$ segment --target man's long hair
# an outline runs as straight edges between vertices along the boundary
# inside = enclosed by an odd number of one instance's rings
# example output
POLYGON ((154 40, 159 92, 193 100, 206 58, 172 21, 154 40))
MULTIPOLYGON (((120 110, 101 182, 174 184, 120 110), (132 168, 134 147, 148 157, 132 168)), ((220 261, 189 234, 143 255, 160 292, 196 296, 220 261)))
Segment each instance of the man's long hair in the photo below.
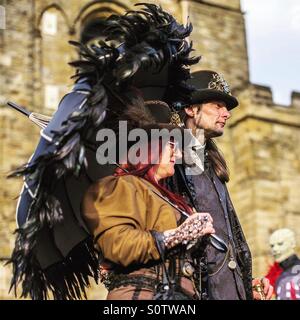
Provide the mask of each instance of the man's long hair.
MULTIPOLYGON (((227 166, 226 162, 221 152, 218 148, 215 142, 212 138, 207 138, 206 141, 206 150, 208 154, 208 159, 210 162, 215 173, 218 177, 223 183, 228 182, 229 182, 229 170, 227 166)), ((185 123, 187 118, 187 113, 183 110, 182 109, 179 113, 180 118, 183 123, 185 123)), ((202 108, 202 104, 199 104, 198 109, 199 112, 202 108)))
POLYGON ((212 138, 208 138, 206 141, 206 150, 208 154, 208 159, 210 162, 212 166, 215 173, 222 182, 228 182, 229 180, 229 170, 227 166, 226 162, 221 152, 212 138))

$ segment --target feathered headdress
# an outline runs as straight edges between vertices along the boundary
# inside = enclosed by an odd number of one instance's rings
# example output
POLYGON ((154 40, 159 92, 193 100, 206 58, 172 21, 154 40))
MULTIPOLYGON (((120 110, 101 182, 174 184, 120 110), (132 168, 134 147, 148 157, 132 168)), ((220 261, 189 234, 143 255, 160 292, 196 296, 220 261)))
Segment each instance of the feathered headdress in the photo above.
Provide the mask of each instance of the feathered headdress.
POLYGON ((80 214, 80 202, 87 187, 94 181, 101 177, 112 173, 112 168, 100 168, 95 159, 95 132, 102 127, 113 126, 115 115, 123 112, 137 94, 144 94, 146 99, 152 98, 163 100, 171 104, 188 100, 192 89, 184 83, 189 77, 189 66, 198 62, 199 58, 189 58, 193 47, 185 39, 193 29, 190 23, 185 27, 181 25, 169 14, 154 4, 138 4, 143 6, 140 10, 128 12, 121 16, 114 15, 107 19, 104 33, 107 41, 89 46, 76 42, 72 42, 79 50, 81 59, 71 63, 78 70, 75 75, 76 81, 73 91, 63 98, 57 111, 47 126, 41 132, 41 139, 32 157, 27 164, 15 170, 10 177, 24 176, 24 185, 17 208, 17 216, 18 226, 15 245, 10 261, 13 267, 12 289, 22 282, 22 296, 37 299, 47 299, 50 291, 55 299, 79 299, 86 296, 85 289, 89 284, 89 277, 98 280, 98 254, 94 247, 92 238, 80 214))

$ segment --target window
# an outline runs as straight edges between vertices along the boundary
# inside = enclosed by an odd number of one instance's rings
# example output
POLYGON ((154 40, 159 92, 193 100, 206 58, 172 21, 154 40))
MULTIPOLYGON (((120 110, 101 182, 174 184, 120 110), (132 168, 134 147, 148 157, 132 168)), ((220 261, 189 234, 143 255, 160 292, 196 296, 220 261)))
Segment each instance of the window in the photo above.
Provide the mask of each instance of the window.
POLYGON ((56 35, 57 31, 57 16, 55 13, 51 12, 45 12, 42 19, 42 33, 48 35, 56 35))
POLYGON ((44 100, 45 107, 50 109, 55 110, 57 109, 59 101, 59 86, 55 85, 51 85, 47 84, 49 85, 45 85, 45 89, 44 100))
POLYGON ((1 6, 0 7, 0 29, 5 29, 6 27, 6 20, 5 11, 5 7, 1 6))

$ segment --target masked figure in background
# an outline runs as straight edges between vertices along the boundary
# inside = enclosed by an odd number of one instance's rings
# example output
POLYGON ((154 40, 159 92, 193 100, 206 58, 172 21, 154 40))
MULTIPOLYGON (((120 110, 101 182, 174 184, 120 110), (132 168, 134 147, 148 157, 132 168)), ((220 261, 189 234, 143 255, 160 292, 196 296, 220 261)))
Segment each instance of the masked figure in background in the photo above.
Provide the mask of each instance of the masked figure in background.
MULTIPOLYGON (((222 76, 214 71, 203 70, 193 73, 190 83, 196 89, 192 94, 192 100, 190 104, 177 104, 177 112, 173 116, 173 122, 192 130, 194 138, 190 145, 189 152, 184 153, 185 164, 176 166, 176 174, 170 178, 170 188, 175 192, 183 195, 188 202, 199 212, 209 212, 213 217, 216 233, 227 245, 226 250, 222 250, 208 242, 202 257, 202 277, 203 299, 220 300, 230 300, 261 299, 260 294, 253 290, 252 285, 257 285, 257 281, 252 282, 252 267, 251 254, 227 189, 226 184, 229 180, 229 175, 225 159, 214 142, 214 138, 222 136, 227 122, 230 117, 230 111, 238 106, 238 100, 231 94, 229 86, 222 76)), ((269 286, 268 280, 264 279, 263 283, 266 297, 270 298, 273 289, 269 286)))
POLYGON ((285 228, 283 229, 279 229, 272 233, 269 241, 273 258, 274 256, 275 263, 270 268, 266 276, 274 287, 274 292, 277 300, 300 300, 300 260, 296 254, 295 250, 296 246, 296 241, 294 232, 289 229, 285 228))
MULTIPOLYGON (((97 133, 102 127, 116 130, 118 117, 124 113, 129 105, 134 105, 138 96, 143 100, 164 100, 171 104, 189 98, 192 91, 185 83, 189 76, 189 66, 200 60, 189 57, 192 47, 185 39, 192 31, 192 25, 182 26, 169 14, 156 5, 148 4, 140 4, 139 10, 129 12, 121 16, 113 15, 105 21, 107 26, 102 35, 107 41, 89 45, 72 42, 79 49, 80 59, 70 64, 78 69, 75 75, 76 82, 73 90, 62 99, 57 111, 49 123, 43 118, 38 119, 28 116, 42 127, 40 141, 33 155, 27 164, 15 170, 11 176, 23 176, 24 184, 17 207, 17 225, 15 246, 10 261, 13 267, 12 288, 22 283, 22 296, 34 299, 48 299, 49 295, 55 299, 79 299, 86 296, 85 290, 89 285, 91 277, 98 281, 99 269, 99 253, 94 244, 94 235, 98 235, 101 247, 101 234, 107 225, 88 226, 82 216, 82 202, 87 189, 102 177, 114 175, 116 164, 99 164, 96 160, 96 152, 100 144, 97 140, 97 133)), ((127 176, 107 178, 107 187, 99 185, 99 195, 112 192, 111 188, 116 185, 119 193, 125 181, 137 187, 140 194, 149 184, 163 193, 153 175, 146 181, 136 177, 132 172, 127 176)), ((154 240, 144 228, 156 227, 155 217, 162 219, 159 215, 160 209, 153 203, 148 205, 153 207, 154 216, 146 220, 142 218, 133 222, 138 224, 149 250, 143 250, 141 262, 159 259, 158 251, 154 246, 154 240)), ((127 266, 131 258, 136 261, 137 256, 129 256, 123 261, 104 243, 104 253, 115 262, 119 262, 127 266)), ((160 231, 176 228, 176 220, 171 208, 166 208, 166 214, 171 220, 162 222, 160 231)), ((132 197, 131 189, 127 186, 126 193, 132 197)), ((122 248, 122 244, 116 240, 116 248, 122 248)), ((205 232, 203 227, 203 233, 195 236, 202 236, 205 232)), ((147 193, 148 201, 152 197, 147 193)), ((161 154, 165 146, 161 146, 161 154)))

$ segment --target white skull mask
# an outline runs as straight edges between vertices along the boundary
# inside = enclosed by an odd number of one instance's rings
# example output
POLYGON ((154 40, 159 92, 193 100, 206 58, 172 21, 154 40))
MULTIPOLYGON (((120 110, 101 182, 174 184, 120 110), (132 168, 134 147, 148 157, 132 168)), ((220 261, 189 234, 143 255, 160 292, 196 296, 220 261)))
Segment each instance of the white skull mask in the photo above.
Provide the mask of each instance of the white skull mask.
POLYGON ((294 233, 292 230, 288 229, 279 229, 272 233, 269 240, 270 245, 272 254, 276 262, 280 263, 295 253, 296 242, 294 233))

